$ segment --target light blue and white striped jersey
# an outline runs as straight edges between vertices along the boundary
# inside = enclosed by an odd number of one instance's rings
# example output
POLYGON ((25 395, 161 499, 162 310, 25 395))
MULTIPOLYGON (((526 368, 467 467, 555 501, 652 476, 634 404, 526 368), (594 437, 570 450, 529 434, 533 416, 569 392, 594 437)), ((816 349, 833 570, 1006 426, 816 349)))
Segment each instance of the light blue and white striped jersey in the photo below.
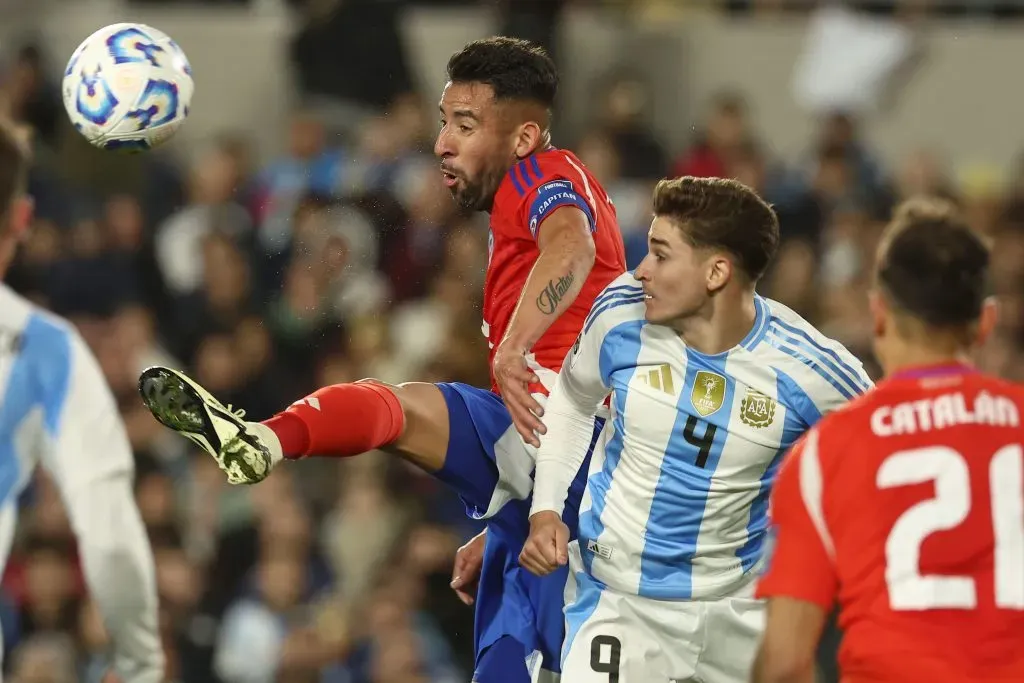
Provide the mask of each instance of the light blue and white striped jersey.
POLYGON ((5 286, 0 284, 0 537, 0 572, 6 563, 16 527, 19 495, 25 488, 36 466, 41 464, 49 473, 60 492, 78 542, 86 579, 115 645, 115 667, 124 680, 162 681, 163 656, 157 631, 157 601, 152 554, 132 492, 133 456, 121 417, 95 357, 70 324, 38 309, 5 286))
POLYGON ((563 508, 565 473, 571 470, 585 425, 580 419, 611 393, 611 416, 602 439, 605 448, 594 451, 580 514, 579 540, 585 566, 594 578, 613 589, 658 599, 714 598, 734 594, 750 584, 762 555, 770 487, 784 451, 823 416, 872 385, 860 362, 839 343, 825 337, 786 306, 756 296, 756 321, 751 331, 737 347, 719 354, 705 355, 687 347, 675 330, 646 322, 642 286, 628 273, 617 279, 598 297, 547 404, 545 420, 548 430, 538 457, 533 511, 563 508))

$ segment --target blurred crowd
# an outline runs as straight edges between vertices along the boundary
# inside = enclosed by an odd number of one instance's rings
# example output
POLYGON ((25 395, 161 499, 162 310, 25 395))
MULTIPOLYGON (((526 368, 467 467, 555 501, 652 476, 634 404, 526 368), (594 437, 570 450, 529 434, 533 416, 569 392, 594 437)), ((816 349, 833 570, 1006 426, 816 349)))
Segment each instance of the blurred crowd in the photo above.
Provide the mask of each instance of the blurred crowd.
MULTIPOLYGON (((36 222, 8 278, 10 286, 74 322, 94 350, 120 405, 137 461, 137 497, 156 552, 164 634, 173 680, 189 683, 466 683, 471 668, 472 614, 448 588, 454 550, 478 530, 452 495, 426 476, 381 454, 297 463, 253 488, 229 488, 213 462, 155 423, 136 396, 136 378, 144 367, 157 363, 186 368, 215 394, 259 420, 322 385, 373 376, 391 382, 456 380, 487 387, 487 348, 479 330, 479 306, 487 252, 487 216, 459 214, 442 186, 432 154, 431 93, 412 93, 402 78, 387 79, 386 91, 332 93, 353 106, 330 110, 298 109, 284 132, 286 152, 266 164, 255 163, 251 142, 228 132, 184 160, 167 151, 127 157, 92 150, 67 125, 45 55, 27 46, 10 63, 0 105, 33 135, 35 156, 30 189, 36 201, 36 222)), ((853 117, 840 112, 823 118, 800 158, 776 158, 743 93, 722 93, 712 101, 689 147, 669 150, 648 127, 646 83, 623 75, 602 82, 602 104, 583 134, 556 142, 573 148, 608 188, 619 214, 631 266, 643 258, 653 183, 665 175, 732 176, 759 190, 780 212, 783 240, 778 260, 761 288, 851 347, 872 367, 866 300, 867 274, 880 230, 894 201, 922 192, 954 197, 995 247, 994 292, 1003 299, 1001 328, 979 360, 985 369, 1024 379, 1024 174, 956 173, 925 149, 892 168, 883 167, 853 117)), ((17 683, 100 682, 106 636, 84 589, 67 520, 53 485, 41 474, 24 496, 21 528, 0 598, 5 664, 17 683)), ((307 93, 323 96, 317 89, 315 42, 297 43, 292 56, 307 93)))

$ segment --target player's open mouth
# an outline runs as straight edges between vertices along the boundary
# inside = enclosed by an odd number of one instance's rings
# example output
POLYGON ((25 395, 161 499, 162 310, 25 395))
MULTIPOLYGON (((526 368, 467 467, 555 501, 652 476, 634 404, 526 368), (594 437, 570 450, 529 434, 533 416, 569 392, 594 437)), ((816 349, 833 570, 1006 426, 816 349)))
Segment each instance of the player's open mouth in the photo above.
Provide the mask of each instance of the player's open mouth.
POLYGON ((458 179, 455 175, 443 170, 442 171, 442 175, 444 184, 448 187, 452 187, 458 183, 458 179))

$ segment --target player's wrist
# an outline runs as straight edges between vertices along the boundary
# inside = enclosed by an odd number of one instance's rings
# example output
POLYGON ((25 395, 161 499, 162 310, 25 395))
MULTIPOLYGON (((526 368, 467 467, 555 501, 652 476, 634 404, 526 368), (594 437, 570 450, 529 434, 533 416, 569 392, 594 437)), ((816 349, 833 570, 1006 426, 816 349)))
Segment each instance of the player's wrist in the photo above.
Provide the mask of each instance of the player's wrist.
POLYGON ((525 355, 532 347, 534 342, 529 339, 526 335, 518 334, 508 334, 499 345, 507 352, 516 353, 520 355, 525 355))
POLYGON ((553 507, 542 506, 542 507, 531 510, 531 514, 529 520, 532 526, 534 524, 549 523, 555 521, 561 521, 561 514, 553 507))

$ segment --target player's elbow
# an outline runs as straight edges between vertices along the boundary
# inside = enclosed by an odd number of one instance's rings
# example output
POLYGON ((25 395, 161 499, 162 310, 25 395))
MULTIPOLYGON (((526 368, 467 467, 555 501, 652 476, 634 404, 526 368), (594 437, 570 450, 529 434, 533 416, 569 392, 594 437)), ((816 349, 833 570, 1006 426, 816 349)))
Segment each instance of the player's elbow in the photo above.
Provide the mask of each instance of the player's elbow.
POLYGON ((588 229, 581 234, 578 230, 573 236, 573 247, 570 252, 575 256, 576 261, 575 265, 579 268, 589 271, 594 265, 596 258, 596 244, 594 240, 593 235, 588 229))

